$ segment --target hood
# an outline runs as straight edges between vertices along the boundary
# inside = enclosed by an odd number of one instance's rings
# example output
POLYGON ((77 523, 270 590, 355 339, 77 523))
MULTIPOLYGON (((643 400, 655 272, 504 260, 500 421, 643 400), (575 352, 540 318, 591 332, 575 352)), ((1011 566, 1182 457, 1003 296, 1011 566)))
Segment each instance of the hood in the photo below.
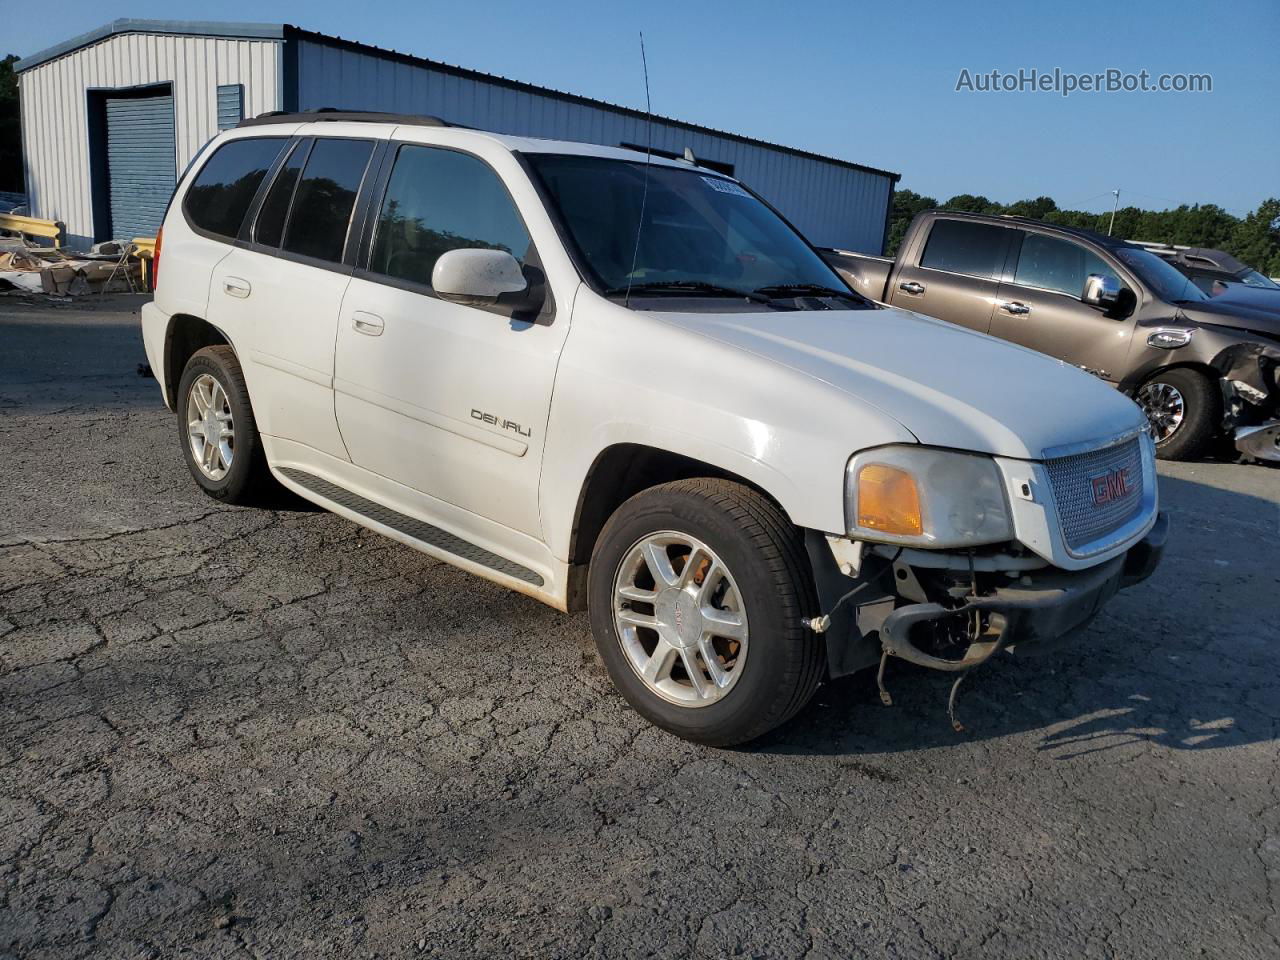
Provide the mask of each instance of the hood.
POLYGON ((1022 459, 1041 459, 1046 449, 1106 437, 1142 426, 1144 417, 1133 402, 1103 382, 1066 363, 951 324, 893 308, 850 311, 812 311, 717 314, 694 313, 666 314, 662 318, 684 329, 752 353, 826 383, 886 413, 926 444, 1022 459))
POLYGON ((1211 300, 1179 304, 1180 311, 1195 322, 1231 327, 1259 333, 1275 338, 1280 336, 1280 291, 1261 289, 1250 289, 1237 284, 1233 289, 1211 300))

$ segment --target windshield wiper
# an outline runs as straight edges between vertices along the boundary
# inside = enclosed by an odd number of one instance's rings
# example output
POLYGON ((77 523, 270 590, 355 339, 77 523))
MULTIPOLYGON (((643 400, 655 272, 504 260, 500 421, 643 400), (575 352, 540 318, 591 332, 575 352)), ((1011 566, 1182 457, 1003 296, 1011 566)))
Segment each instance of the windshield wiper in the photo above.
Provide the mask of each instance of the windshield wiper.
POLYGON ((713 296, 731 298, 739 298, 760 303, 769 303, 771 298, 757 293, 718 285, 702 281, 684 280, 686 281, 654 281, 637 283, 627 286, 614 287, 604 291, 604 296, 615 296, 656 294, 669 293, 676 294, 713 296))
POLYGON ((791 296, 840 297, 860 301, 864 299, 859 295, 847 290, 843 290, 819 284, 801 283, 769 285, 757 288, 752 292, 773 299, 791 296))

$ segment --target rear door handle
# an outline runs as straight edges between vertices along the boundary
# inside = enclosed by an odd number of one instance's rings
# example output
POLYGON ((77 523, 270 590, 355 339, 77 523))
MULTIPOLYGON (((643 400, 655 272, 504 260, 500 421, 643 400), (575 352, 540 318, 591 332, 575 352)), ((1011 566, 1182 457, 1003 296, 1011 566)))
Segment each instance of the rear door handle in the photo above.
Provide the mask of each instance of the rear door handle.
POLYGON ((913 295, 919 295, 924 293, 926 288, 923 284, 914 281, 904 282, 899 284, 899 289, 913 295))
POLYGON ((352 327, 356 332, 369 336, 381 336, 384 330, 384 322, 381 317, 364 311, 355 311, 352 315, 352 327))
POLYGON ((999 308, 1012 315, 1026 315, 1031 312, 1031 308, 1023 303, 1015 301, 998 301, 999 308))
POLYGON ((231 296, 243 299, 248 297, 251 292, 251 285, 248 281, 235 277, 225 277, 222 282, 224 293, 231 296))

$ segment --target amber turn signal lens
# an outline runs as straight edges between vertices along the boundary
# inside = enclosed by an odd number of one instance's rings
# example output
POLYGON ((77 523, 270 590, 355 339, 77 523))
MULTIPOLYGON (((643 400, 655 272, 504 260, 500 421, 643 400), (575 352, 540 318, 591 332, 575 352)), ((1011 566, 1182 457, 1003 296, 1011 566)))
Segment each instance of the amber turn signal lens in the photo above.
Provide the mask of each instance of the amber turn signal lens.
POLYGON ((923 532, 922 511, 914 477, 905 470, 881 464, 868 464, 859 471, 857 489, 857 525, 861 528, 902 536, 920 536, 923 532))

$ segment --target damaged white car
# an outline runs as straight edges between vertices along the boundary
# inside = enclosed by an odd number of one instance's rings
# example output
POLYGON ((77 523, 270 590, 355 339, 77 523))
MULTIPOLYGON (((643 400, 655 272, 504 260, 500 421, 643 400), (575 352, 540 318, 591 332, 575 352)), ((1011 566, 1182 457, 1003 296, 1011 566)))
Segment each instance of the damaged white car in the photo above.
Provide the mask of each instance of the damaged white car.
POLYGON ((754 739, 797 713, 824 678, 882 666, 893 656, 961 675, 1005 647, 1044 646, 1085 625, 1116 590, 1148 577, 1160 558, 1168 523, 1158 511, 1152 440, 1134 403, 1077 368, 961 328, 874 304, 852 292, 790 224, 739 182, 693 164, 620 149, 490 134, 420 118, 324 113, 260 117, 216 138, 181 181, 163 226, 155 302, 143 308, 143 336, 193 479, 215 499, 247 503, 273 481, 357 523, 565 611, 587 608, 599 652, 617 688, 647 719, 689 740, 724 746, 754 739))

